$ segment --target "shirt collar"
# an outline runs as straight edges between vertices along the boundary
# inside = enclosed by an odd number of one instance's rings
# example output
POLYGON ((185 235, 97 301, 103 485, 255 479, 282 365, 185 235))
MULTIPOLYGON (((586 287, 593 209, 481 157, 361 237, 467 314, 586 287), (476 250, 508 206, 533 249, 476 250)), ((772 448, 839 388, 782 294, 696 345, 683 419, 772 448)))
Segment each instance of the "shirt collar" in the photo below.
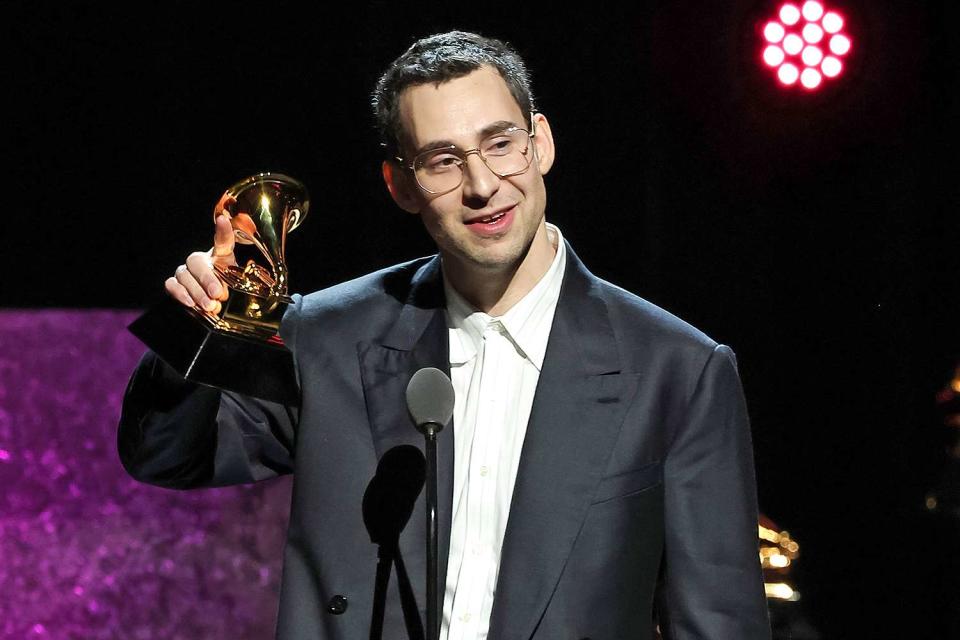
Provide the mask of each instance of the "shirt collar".
POLYGON ((503 333, 538 370, 542 369, 551 325, 558 300, 566 262, 565 243, 558 227, 546 222, 548 237, 556 249, 554 259, 546 272, 529 292, 500 317, 494 317, 474 309, 453 287, 444 274, 443 282, 446 299, 446 313, 448 326, 450 330, 450 365, 459 365, 468 362, 475 357, 483 338, 483 331, 492 323, 499 322, 504 329, 503 333))

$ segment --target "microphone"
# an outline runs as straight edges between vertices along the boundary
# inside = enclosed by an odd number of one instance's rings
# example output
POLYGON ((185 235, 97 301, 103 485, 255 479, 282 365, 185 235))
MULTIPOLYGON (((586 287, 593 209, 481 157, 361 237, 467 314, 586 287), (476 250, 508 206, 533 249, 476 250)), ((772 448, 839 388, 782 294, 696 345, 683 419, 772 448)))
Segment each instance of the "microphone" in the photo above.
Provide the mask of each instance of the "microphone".
POLYGON ((425 434, 429 431, 435 434, 441 430, 449 421, 453 414, 455 397, 453 386, 448 376, 437 368, 422 368, 411 377, 406 390, 406 398, 408 410, 412 419, 418 430, 425 434))

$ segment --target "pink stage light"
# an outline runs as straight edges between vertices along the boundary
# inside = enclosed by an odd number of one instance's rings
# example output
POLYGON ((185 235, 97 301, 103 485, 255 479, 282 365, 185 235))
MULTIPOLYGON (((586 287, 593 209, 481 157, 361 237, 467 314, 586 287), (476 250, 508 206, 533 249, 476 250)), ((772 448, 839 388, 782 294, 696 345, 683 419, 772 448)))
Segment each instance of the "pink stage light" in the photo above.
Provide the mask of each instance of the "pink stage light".
POLYGON ((769 66, 775 68, 782 64, 785 58, 784 51, 779 47, 775 45, 770 45, 764 50, 763 57, 765 63, 769 66))
POLYGON ((815 22, 821 19, 824 12, 824 8, 822 4, 814 0, 809 1, 804 3, 801 11, 803 18, 809 22, 815 22))
POLYGON ((804 64, 808 67, 815 67, 820 64, 823 58, 823 54, 821 49, 815 46, 806 46, 801 54, 801 58, 804 64))
POLYGON ((786 53, 792 56, 800 53, 803 48, 804 43, 801 37, 795 34, 789 34, 784 38, 783 47, 786 53))
POLYGON ((832 10, 822 1, 808 0, 799 5, 792 2, 782 2, 773 18, 769 18, 762 23, 762 39, 761 60, 764 65, 774 70, 781 85, 787 87, 799 85, 810 91, 818 89, 828 80, 841 76, 845 66, 842 60, 852 48, 852 37, 844 31, 845 19, 839 12, 832 10))
POLYGON ((785 30, 782 24, 775 21, 771 21, 764 27, 764 36, 767 41, 771 43, 779 43, 784 38, 785 30))
POLYGON ((842 34, 833 35, 830 40, 829 47, 832 52, 837 55, 845 55, 850 49, 851 43, 849 38, 842 34))
POLYGON ((799 72, 796 66, 790 63, 784 63, 779 68, 777 72, 779 80, 785 85, 791 85, 795 83, 799 75, 799 72))
POLYGON ((815 69, 809 67, 804 69, 800 76, 801 85, 808 89, 815 89, 821 84, 822 78, 821 74, 815 69))
POLYGON ((779 12, 779 19, 784 25, 791 26, 797 23, 801 16, 800 10, 795 5, 787 3, 782 6, 779 12))
POLYGON ((828 33, 833 34, 838 32, 842 29, 844 22, 842 17, 838 14, 834 12, 829 12, 822 18, 822 28, 828 33))
POLYGON ((827 56, 823 61, 821 65, 821 70, 824 76, 831 78, 836 77, 842 70, 842 64, 838 58, 831 56, 827 56))
POLYGON ((807 23, 802 32, 803 39, 808 43, 815 44, 822 40, 824 33, 821 27, 814 23, 807 23))

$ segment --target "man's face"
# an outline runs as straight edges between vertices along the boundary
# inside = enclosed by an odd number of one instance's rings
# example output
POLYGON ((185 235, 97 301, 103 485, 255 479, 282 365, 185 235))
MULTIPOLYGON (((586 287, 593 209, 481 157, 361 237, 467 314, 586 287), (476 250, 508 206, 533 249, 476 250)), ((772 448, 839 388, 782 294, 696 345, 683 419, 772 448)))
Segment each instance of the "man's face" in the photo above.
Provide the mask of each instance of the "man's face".
MULTIPOLYGON (((411 171, 385 166, 384 174, 392 195, 403 209, 420 215, 426 228, 437 244, 447 266, 463 270, 472 275, 516 269, 532 253, 542 249, 539 241, 531 247, 536 237, 545 239, 544 217, 546 194, 542 176, 549 170, 553 160, 553 143, 549 124, 540 113, 535 116, 536 135, 531 142, 533 158, 525 173, 504 178, 495 175, 477 154, 470 154, 464 164, 463 183, 451 192, 434 195, 419 189, 411 171)), ((400 120, 405 135, 404 156, 410 158, 438 143, 457 145, 462 150, 475 149, 495 124, 506 123, 529 130, 530 126, 499 73, 491 67, 483 67, 467 75, 435 86, 431 83, 405 89, 400 98, 400 120)))

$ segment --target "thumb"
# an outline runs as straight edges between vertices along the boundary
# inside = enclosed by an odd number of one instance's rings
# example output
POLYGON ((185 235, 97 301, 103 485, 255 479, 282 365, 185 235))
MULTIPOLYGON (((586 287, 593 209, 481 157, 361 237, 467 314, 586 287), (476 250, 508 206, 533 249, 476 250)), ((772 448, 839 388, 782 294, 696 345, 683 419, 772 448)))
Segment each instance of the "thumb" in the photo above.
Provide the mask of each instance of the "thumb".
POLYGON ((229 215, 225 214, 216 215, 215 222, 215 230, 214 245, 212 251, 212 256, 215 260, 219 259, 226 258, 229 263, 235 264, 233 253, 234 253, 235 238, 229 215))

